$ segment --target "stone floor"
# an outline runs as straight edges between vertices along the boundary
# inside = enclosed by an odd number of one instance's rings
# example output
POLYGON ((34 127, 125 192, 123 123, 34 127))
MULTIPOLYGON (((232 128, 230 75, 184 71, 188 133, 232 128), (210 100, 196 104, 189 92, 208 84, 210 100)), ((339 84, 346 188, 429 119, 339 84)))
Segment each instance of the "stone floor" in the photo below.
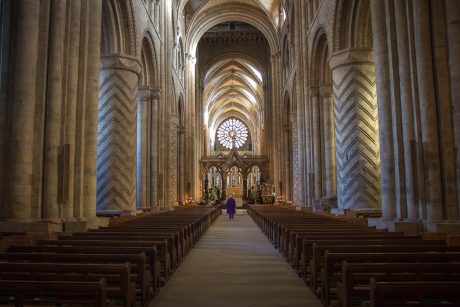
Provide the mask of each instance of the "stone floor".
POLYGON ((196 245, 149 307, 231 307, 267 307, 322 306, 310 290, 296 274, 247 214, 239 211, 234 220, 229 220, 227 216, 222 215, 203 237, 200 242, 196 245))

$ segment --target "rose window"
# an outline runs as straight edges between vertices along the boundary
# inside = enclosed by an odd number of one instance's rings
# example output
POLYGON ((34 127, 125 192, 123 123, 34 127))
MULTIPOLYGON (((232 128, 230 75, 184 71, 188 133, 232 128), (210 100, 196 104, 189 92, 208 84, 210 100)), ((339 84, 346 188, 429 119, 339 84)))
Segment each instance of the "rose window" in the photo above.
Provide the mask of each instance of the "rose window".
POLYGON ((221 145, 229 149, 235 148, 239 148, 245 144, 248 138, 248 130, 246 126, 242 122, 237 119, 232 118, 227 120, 220 125, 217 131, 217 137, 221 145))

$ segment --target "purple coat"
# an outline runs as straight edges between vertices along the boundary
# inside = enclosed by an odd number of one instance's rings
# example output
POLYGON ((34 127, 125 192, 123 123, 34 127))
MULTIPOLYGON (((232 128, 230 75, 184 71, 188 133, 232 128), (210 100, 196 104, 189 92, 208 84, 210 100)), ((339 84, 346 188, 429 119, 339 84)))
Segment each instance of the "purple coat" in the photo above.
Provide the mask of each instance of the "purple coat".
POLYGON ((230 197, 230 198, 227 199, 226 204, 227 214, 232 215, 230 214, 235 214, 236 210, 236 203, 234 199, 230 197))

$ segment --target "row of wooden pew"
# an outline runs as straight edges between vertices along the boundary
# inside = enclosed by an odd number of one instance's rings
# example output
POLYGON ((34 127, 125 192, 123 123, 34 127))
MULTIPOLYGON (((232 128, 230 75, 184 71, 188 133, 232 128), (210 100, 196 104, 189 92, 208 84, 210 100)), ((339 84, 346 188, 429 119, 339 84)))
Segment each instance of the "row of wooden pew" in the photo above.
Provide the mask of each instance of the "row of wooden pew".
POLYGON ((91 231, 61 235, 55 240, 39 240, 36 245, 11 245, 6 252, 0 254, 0 305, 14 303, 17 307, 33 304, 39 305, 100 306, 147 306, 197 241, 222 212, 214 208, 193 208, 176 210, 159 214, 144 215, 136 219, 91 231))
POLYGON ((275 206, 249 206, 248 211, 250 215, 275 246, 312 290, 321 300, 325 306, 443 306, 447 304, 460 307, 460 246, 448 246, 444 240, 426 240, 417 235, 407 235, 397 232, 390 232, 347 221, 275 206))

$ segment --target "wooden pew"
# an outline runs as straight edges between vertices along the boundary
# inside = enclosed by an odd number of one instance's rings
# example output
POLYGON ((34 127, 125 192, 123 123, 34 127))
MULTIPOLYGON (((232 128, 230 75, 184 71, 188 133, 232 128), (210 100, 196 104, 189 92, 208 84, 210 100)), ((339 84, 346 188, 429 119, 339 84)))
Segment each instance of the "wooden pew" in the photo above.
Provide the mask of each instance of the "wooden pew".
POLYGON ((450 251, 460 251, 459 247, 446 246, 440 240, 364 240, 340 240, 320 241, 316 240, 308 241, 305 248, 302 261, 303 265, 303 278, 309 280, 311 287, 316 283, 320 268, 322 267, 322 262, 325 251, 329 250, 329 252, 343 252, 341 253, 352 252, 354 253, 359 252, 367 253, 372 252, 409 252, 432 251, 439 251, 443 252, 450 251), (307 267, 311 269, 307 272, 307 267))
POLYGON ((410 282, 376 282, 375 279, 370 279, 370 299, 369 306, 373 307, 396 306, 400 307, 407 306, 444 306, 448 305, 453 306, 460 306, 460 282, 420 282, 416 281, 410 282))
POLYGON ((166 240, 162 241, 149 241, 145 240, 141 241, 119 241, 114 238, 113 240, 39 240, 37 243, 38 246, 70 246, 93 247, 132 247, 141 248, 145 247, 147 249, 154 247, 158 252, 159 259, 163 268, 162 272, 162 276, 165 280, 169 279, 171 271, 170 269, 171 265, 170 263, 171 259, 169 253, 168 254, 167 242, 166 240))
POLYGON ((385 245, 323 245, 319 246, 314 243, 312 260, 310 262, 310 285, 313 290, 317 290, 319 286, 318 282, 321 273, 321 269, 324 268, 325 255, 326 251, 333 253, 371 253, 378 252, 391 253, 414 252, 460 252, 460 246, 432 245, 391 245, 393 244, 385 245))
POLYGON ((107 284, 106 293, 108 299, 119 298, 123 299, 125 307, 131 307, 135 305, 135 283, 131 281, 131 266, 129 263, 121 264, 98 264, 42 263, 8 263, 0 263, 0 280, 13 280, 22 281, 26 280, 35 281, 39 283, 46 281, 83 282, 98 282, 101 278, 105 279, 107 284))
POLYGON ((310 248, 310 244, 307 242, 315 242, 335 240, 340 240, 345 241, 349 239, 352 240, 386 240, 384 241, 393 240, 400 240, 400 242, 403 240, 419 240, 423 239, 419 236, 389 235, 385 233, 368 233, 363 231, 355 233, 337 233, 333 232, 325 234, 319 235, 301 235, 296 238, 300 241, 292 252, 292 258, 291 262, 293 266, 300 275, 301 273, 302 255, 309 255, 308 251, 304 250, 304 248, 310 248))
POLYGON ((364 236, 377 236, 385 238, 402 237, 408 237, 414 239, 422 237, 418 236, 405 236, 401 233, 397 232, 392 233, 380 231, 377 231, 373 229, 351 229, 343 231, 338 231, 327 229, 317 229, 313 230, 308 230, 297 232, 291 232, 290 238, 287 244, 287 256, 292 263, 298 257, 295 253, 301 254, 303 246, 302 245, 303 239, 306 237, 331 237, 328 239, 334 239, 334 237, 364 236))
POLYGON ((325 286, 321 290, 321 298, 327 301, 327 296, 331 293, 330 289, 326 289, 326 284, 329 287, 334 287, 334 281, 340 279, 341 265, 344 260, 350 263, 415 263, 427 263, 431 262, 442 263, 460 263, 460 252, 394 252, 390 253, 386 252, 354 253, 347 252, 343 253, 332 253, 326 250, 325 254, 324 267, 321 273, 321 284, 325 286))
POLYGON ((123 264, 130 263, 132 276, 135 282, 142 306, 146 305, 152 299, 154 292, 159 290, 159 288, 155 289, 150 287, 152 278, 147 266, 147 259, 145 253, 137 254, 65 254, 43 253, 0 253, 0 262, 17 263, 63 263, 86 264, 123 264))
POLYGON ((39 283, 35 281, 0 280, 0 296, 13 297, 15 298, 15 307, 23 307, 29 301, 35 298, 40 298, 54 296, 59 300, 64 300, 68 299, 72 302, 80 302, 80 306, 86 305, 90 302, 91 306, 100 307, 106 307, 106 282, 103 278, 96 282, 77 282, 55 281, 43 281, 39 283))
POLYGON ((105 232, 99 231, 97 232, 76 232, 69 236, 60 236, 59 239, 68 240, 73 240, 71 239, 79 240, 84 239, 91 240, 96 239, 94 240, 108 239, 116 237, 117 240, 139 240, 144 239, 156 241, 161 240, 167 240, 168 244, 168 251, 170 254, 172 259, 171 263, 173 270, 179 263, 181 258, 179 254, 181 250, 179 242, 174 235, 165 233, 163 234, 159 233, 151 234, 143 232, 115 232, 107 231, 105 232))
MULTIPOLYGON (((337 306, 344 307, 351 307, 352 303, 351 298, 355 301, 365 301, 369 300, 369 280, 372 278, 379 282, 412 281, 453 281, 460 282, 460 263, 441 263, 437 262, 417 263, 350 263, 343 261, 341 269, 340 281, 337 282, 337 306)), ((331 302, 330 297, 325 297, 324 304, 328 306, 331 302)), ((413 261, 417 261, 416 255, 413 261)))

